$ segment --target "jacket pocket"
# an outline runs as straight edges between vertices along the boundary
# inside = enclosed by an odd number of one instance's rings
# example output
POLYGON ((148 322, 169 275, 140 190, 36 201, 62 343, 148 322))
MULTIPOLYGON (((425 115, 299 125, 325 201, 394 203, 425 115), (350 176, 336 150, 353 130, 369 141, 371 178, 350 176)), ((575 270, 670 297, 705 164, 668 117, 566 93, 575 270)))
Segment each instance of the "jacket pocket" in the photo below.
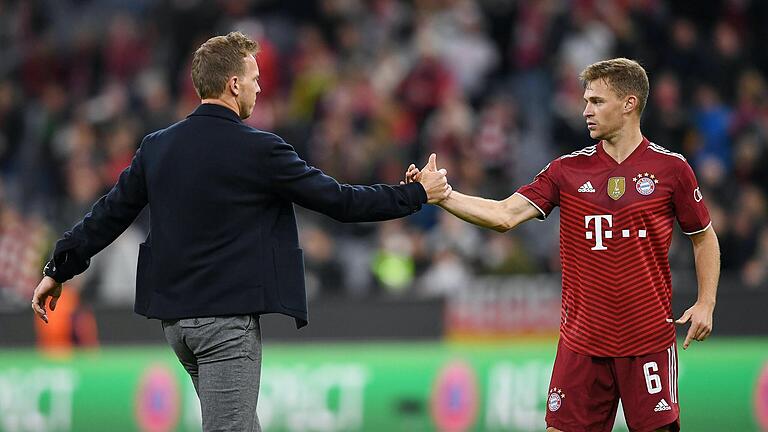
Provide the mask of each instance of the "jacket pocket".
POLYGON ((298 248, 282 249, 275 247, 274 252, 276 278, 278 283, 278 290, 280 302, 282 306, 288 309, 305 312, 307 308, 306 295, 304 283, 304 268, 303 251, 298 248))
POLYGON ((139 251, 136 280, 135 301, 135 308, 137 312, 146 312, 149 306, 153 289, 151 285, 152 257, 150 246, 142 242, 139 246, 139 251))

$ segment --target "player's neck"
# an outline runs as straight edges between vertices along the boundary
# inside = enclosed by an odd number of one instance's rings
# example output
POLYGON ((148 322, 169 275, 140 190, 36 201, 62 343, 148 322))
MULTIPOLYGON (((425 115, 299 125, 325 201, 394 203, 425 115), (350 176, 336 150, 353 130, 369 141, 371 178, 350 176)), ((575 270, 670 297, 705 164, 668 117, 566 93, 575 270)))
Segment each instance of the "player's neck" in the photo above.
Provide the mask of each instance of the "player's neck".
POLYGON ((628 158, 631 153, 643 142, 643 136, 638 126, 630 128, 622 129, 614 136, 603 140, 603 147, 606 153, 618 163, 621 163, 628 158))

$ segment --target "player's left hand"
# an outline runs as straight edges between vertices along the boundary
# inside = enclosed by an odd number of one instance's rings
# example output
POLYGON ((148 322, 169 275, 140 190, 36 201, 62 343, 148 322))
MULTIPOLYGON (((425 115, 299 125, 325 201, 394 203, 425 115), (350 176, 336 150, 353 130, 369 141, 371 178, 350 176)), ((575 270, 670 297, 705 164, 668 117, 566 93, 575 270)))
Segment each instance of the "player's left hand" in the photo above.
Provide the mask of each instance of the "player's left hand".
POLYGON ((686 310, 683 314, 675 323, 681 325, 691 322, 687 335, 683 344, 683 349, 687 349, 692 340, 702 341, 706 339, 711 333, 713 325, 713 315, 714 305, 696 302, 693 306, 686 310))

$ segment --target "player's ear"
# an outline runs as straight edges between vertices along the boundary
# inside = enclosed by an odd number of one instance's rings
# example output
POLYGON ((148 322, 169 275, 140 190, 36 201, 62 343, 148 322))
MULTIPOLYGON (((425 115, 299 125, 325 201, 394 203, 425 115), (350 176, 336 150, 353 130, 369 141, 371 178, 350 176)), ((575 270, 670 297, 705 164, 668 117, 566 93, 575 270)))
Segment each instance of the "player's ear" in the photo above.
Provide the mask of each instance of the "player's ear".
POLYGON ((638 99, 635 95, 630 95, 625 98, 624 111, 624 113, 627 114, 631 112, 636 108, 638 103, 638 99))

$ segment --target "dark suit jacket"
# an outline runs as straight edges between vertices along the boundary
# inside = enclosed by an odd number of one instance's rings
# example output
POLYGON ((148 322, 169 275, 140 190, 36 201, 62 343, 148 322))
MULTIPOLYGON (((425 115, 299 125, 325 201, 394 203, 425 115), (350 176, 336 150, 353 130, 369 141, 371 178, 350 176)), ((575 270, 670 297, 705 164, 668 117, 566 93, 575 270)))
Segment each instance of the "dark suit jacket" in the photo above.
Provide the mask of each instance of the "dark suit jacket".
POLYGON ((151 318, 170 319, 208 316, 278 312, 294 317, 299 328, 308 322, 302 251, 299 247, 293 202, 344 222, 379 221, 406 216, 420 209, 427 197, 421 184, 358 186, 342 184, 305 163, 280 137, 245 125, 232 110, 216 105, 203 104, 184 120, 145 137, 132 162, 109 193, 98 201, 87 215, 58 241, 45 273, 62 282, 87 269, 91 257, 108 245, 124 231, 148 203, 150 210, 150 233, 145 243, 140 244, 135 307, 137 313, 151 318))

